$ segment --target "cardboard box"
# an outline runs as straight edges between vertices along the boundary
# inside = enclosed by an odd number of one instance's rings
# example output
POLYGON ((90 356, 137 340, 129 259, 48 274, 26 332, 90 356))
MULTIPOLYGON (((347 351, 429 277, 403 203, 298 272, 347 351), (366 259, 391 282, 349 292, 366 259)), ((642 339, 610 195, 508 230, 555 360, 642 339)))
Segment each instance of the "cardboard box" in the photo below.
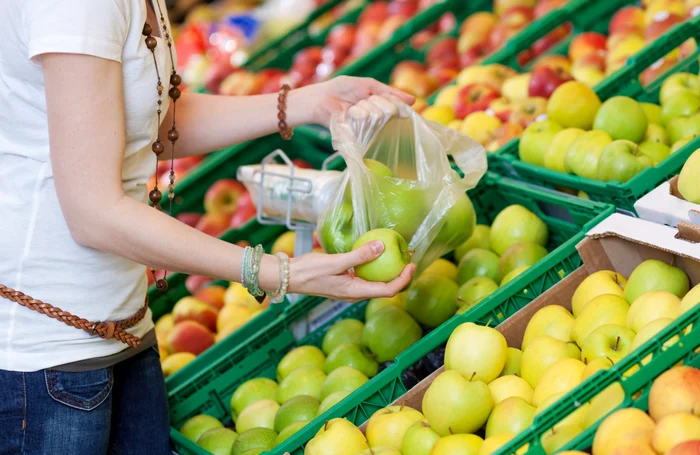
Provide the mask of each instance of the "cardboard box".
POLYGON ((638 215, 642 219, 669 226, 676 227, 682 222, 693 224, 700 225, 700 205, 686 201, 680 194, 677 186, 678 176, 676 176, 668 181, 663 183, 653 190, 638 200, 634 205, 638 215))
MULTIPOLYGON (((589 275, 600 270, 612 270, 628 277, 641 262, 650 259, 656 259, 669 263, 673 262, 687 273, 690 279, 691 287, 700 284, 700 244, 677 237, 678 231, 670 227, 619 214, 613 214, 590 231, 585 239, 576 246, 583 261, 583 265, 500 325, 495 328, 505 336, 509 347, 519 348, 527 325, 534 314, 542 308, 551 305, 561 305, 571 311, 571 299, 578 285, 589 275)), ((406 405, 421 411, 424 394, 437 375, 444 371, 444 366, 418 384, 393 404, 398 405, 406 405)), ((366 423, 360 428, 364 432, 366 423)))

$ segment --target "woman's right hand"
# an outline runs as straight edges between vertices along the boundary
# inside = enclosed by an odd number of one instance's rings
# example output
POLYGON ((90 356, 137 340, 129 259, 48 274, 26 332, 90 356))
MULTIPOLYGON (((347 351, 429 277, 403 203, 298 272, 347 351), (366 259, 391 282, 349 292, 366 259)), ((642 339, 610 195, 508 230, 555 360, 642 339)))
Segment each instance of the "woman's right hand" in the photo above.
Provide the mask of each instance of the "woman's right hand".
POLYGON ((384 249, 384 244, 380 241, 372 241, 353 251, 342 254, 333 254, 311 253, 290 259, 290 279, 288 293, 294 293, 319 296, 342 301, 354 302, 372 298, 387 297, 392 297, 409 285, 416 267, 413 263, 406 266, 399 277, 388 283, 376 282, 370 282, 359 278, 350 272, 351 268, 371 261, 380 256, 384 249))

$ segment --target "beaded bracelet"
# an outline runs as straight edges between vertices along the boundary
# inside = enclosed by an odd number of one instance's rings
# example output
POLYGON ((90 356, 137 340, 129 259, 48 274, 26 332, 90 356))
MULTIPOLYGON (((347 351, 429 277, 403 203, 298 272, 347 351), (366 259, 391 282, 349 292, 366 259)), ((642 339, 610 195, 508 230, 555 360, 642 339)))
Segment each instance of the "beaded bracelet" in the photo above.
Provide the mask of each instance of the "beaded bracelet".
POLYGON ((289 269, 289 260, 288 256, 284 253, 281 252, 276 254, 279 260, 280 268, 279 284, 277 289, 270 297, 272 303, 281 303, 284 299, 286 295, 289 283, 290 274, 289 269))
POLYGON ((244 249, 242 260, 241 269, 241 283, 243 287, 247 288, 248 286, 247 273, 250 254, 252 253, 253 248, 247 245, 244 249))
POLYGON ((278 95, 278 125, 281 137, 285 140, 290 140, 293 134, 293 129, 287 126, 286 119, 286 110, 287 94, 291 89, 288 84, 283 84, 280 89, 278 95))

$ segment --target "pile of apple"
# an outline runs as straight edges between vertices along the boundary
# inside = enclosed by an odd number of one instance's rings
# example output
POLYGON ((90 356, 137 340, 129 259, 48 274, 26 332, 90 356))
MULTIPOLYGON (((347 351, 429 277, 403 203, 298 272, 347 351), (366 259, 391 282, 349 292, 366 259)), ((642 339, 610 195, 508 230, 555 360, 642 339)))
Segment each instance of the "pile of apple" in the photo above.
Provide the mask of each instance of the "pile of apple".
POLYGON ((695 455, 700 453, 700 370, 689 366, 679 366, 661 374, 653 383, 649 393, 648 406, 648 414, 636 408, 623 409, 616 411, 604 420, 595 434, 592 450, 592 455, 695 455))
POLYGON ((661 106, 649 103, 640 103, 628 97, 616 96, 602 103, 594 91, 585 85, 573 81, 565 83, 555 90, 547 106, 547 119, 533 123, 524 132, 519 144, 519 156, 521 161, 565 173, 571 173, 581 177, 603 181, 626 182, 645 169, 657 165, 700 133, 700 81, 696 75, 685 73, 676 73, 665 80, 660 91, 661 106))
MULTIPOLYGON (((422 398, 421 411, 405 406, 391 406, 375 413, 367 423, 364 433, 343 419, 329 421, 306 446, 305 454, 346 455, 378 453, 386 455, 440 455, 456 453, 468 455, 491 454, 533 423, 534 417, 596 372, 608 368, 659 332, 681 314, 697 307, 700 297, 700 285, 689 291, 689 281, 685 271, 657 260, 649 260, 640 264, 627 280, 616 272, 603 270, 590 275, 579 285, 572 298, 573 315, 560 305, 547 306, 535 313, 526 328, 520 349, 508 347, 505 337, 496 329, 465 323, 456 328, 448 340, 445 352, 445 371, 436 376, 422 398)), ((624 394, 620 385, 616 384, 582 406, 544 435, 541 442, 547 454, 555 453, 586 428, 594 424, 620 404, 624 394)), ((697 413, 700 396, 697 370, 693 370, 692 377, 678 375, 668 383, 684 383, 690 394, 674 396, 675 388, 659 388, 668 409, 675 406, 697 413)), ((679 442, 677 437, 664 435, 661 447, 669 449, 671 440, 679 442)), ((608 455, 614 452, 605 442, 600 453, 594 448, 594 455, 608 455)), ((691 418, 676 417, 666 428, 691 418)), ((692 436, 699 436, 697 424, 693 424, 692 436)), ((617 435, 612 430, 607 436, 614 439, 617 435)), ((628 431, 631 438, 635 431, 628 431)))

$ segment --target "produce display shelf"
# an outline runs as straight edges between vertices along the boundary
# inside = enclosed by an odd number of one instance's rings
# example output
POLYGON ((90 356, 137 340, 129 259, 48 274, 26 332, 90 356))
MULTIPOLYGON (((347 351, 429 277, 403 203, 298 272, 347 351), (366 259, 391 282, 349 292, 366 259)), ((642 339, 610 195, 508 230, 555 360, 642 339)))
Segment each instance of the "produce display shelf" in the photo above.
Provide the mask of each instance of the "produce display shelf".
MULTIPOLYGON (((478 222, 489 224, 502 209, 512 204, 521 204, 534 212, 547 223, 550 232, 549 253, 545 258, 463 314, 455 316, 428 334, 398 357, 395 362, 345 399, 309 424, 271 452, 277 454, 288 452, 294 455, 303 453, 303 446, 327 420, 336 417, 345 417, 358 425, 364 422, 375 411, 387 405, 406 392, 407 388, 401 380, 402 374, 426 355, 444 343, 457 325, 469 321, 495 325, 509 317, 582 264, 574 246, 583 238, 584 232, 615 211, 612 206, 583 200, 533 187, 490 173, 469 194, 478 215, 478 222), (567 219, 558 218, 547 212, 556 209, 565 214, 567 219)), ((190 378, 189 382, 169 390, 172 426, 179 428, 188 418, 201 413, 209 414, 225 422, 229 422, 229 400, 236 388, 248 379, 261 376, 274 378, 277 363, 292 348, 306 343, 320 345, 324 335, 335 320, 352 317, 363 319, 364 305, 350 305, 340 316, 318 328, 302 340, 297 340, 292 333, 292 326, 307 317, 310 311, 326 301, 318 298, 306 298, 285 309, 284 314, 249 339, 190 378)), ((206 453, 173 429, 172 439, 176 448, 182 455, 206 453)))
MULTIPOLYGON (((695 139, 654 167, 646 169, 625 183, 615 182, 604 182, 555 171, 520 161, 518 155, 519 139, 514 139, 499 150, 498 157, 506 162, 514 171, 519 179, 534 184, 551 188, 566 188, 584 191, 590 199, 615 205, 618 208, 636 214, 634 207, 636 200, 678 173, 687 159, 700 145, 700 138, 695 139)), ((696 50, 693 54, 680 62, 652 83, 645 87, 640 83, 639 76, 649 67, 692 37, 700 38, 700 15, 686 22, 677 25, 630 59, 626 66, 596 86, 595 90, 603 101, 614 96, 627 96, 642 102, 658 102, 660 87, 669 75, 679 72, 699 73, 698 59, 700 51, 696 50)))
MULTIPOLYGON (((541 414, 536 416, 534 422, 528 429, 516 436, 493 455, 514 455, 528 444, 527 455, 546 455, 540 441, 542 436, 565 418, 577 410, 580 405, 588 402, 601 392, 616 383, 620 384, 624 392, 624 400, 614 410, 633 407, 648 411, 648 394, 654 380, 661 374, 679 363, 700 368, 700 355, 697 348, 700 347, 700 305, 679 318, 639 348, 626 356, 619 362, 609 369, 600 371, 568 393, 541 414), (668 346, 664 345, 674 337, 679 337, 678 341, 668 346), (646 358, 651 355, 651 360, 646 358)), ((595 433, 602 419, 564 446, 561 450, 581 450, 586 451, 591 447, 595 433)))

